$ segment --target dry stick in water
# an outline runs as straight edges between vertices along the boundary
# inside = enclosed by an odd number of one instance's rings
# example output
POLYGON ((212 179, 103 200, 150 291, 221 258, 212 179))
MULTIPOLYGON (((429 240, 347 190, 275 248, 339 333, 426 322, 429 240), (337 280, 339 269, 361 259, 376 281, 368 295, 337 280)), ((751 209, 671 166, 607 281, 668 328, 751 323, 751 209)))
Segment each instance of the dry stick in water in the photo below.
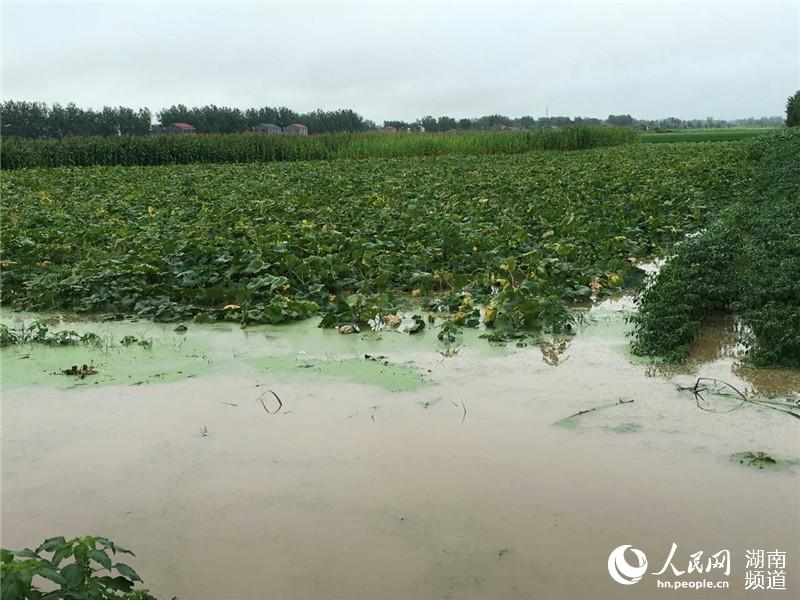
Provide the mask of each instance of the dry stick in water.
MULTIPOLYGON (((697 407, 705 411, 720 414, 725 414, 734 411, 747 403, 765 407, 785 413, 796 418, 800 419, 800 415, 792 410, 776 404, 774 401, 766 400, 759 400, 750 398, 744 393, 732 385, 726 382, 712 378, 704 378, 702 377, 697 379, 694 385, 690 387, 686 386, 679 386, 679 390, 691 390, 695 398, 697 407), (741 401, 738 405, 726 411, 720 411, 705 407, 701 405, 701 401, 707 402, 702 392, 718 390, 720 385, 730 388, 741 401), (707 385, 700 382, 710 382, 711 385, 707 385)), ((717 393, 724 395, 721 391, 717 393)))
MULTIPOLYGON (((733 386, 724 382, 721 382, 715 379, 702 378, 698 378, 693 386, 689 388, 683 388, 679 386, 680 389, 687 389, 691 390, 695 399, 697 408, 705 411, 720 414, 724 414, 735 411, 746 403, 746 396, 739 390, 733 386), (701 392, 712 390, 712 387, 700 387, 701 381, 709 381, 715 383, 720 383, 731 388, 741 400, 739 404, 726 411, 720 411, 703 406, 701 402, 707 402, 701 392)), ((721 391, 719 395, 723 395, 721 391)))
POLYGON ((611 405, 607 405, 599 406, 584 410, 581 410, 561 420, 562 421, 575 417, 604 408, 606 408, 623 404, 633 403, 635 401, 633 399, 629 400, 625 400, 619 399, 617 403, 611 405))

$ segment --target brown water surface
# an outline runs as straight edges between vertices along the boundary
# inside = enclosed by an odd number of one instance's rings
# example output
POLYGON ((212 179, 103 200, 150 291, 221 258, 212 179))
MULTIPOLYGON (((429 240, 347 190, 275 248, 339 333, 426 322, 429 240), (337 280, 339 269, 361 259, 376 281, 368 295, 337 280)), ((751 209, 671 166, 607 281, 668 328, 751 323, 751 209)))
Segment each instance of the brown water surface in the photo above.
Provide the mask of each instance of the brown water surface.
MULTIPOLYGON (((676 389, 699 375, 724 378, 745 389, 787 394, 798 389, 798 372, 743 371, 728 355, 670 373, 646 366, 628 356, 620 314, 600 310, 575 338, 517 349, 496 349, 468 334, 460 352, 445 359, 432 331, 421 338, 330 335, 304 323, 287 329, 262 328, 246 333, 191 325, 185 342, 171 350, 187 374, 161 384, 137 372, 136 382, 123 382, 124 358, 90 355, 110 379, 69 389, 43 366, 53 359, 68 363, 86 358, 86 350, 17 348, 3 352, 2 545, 11 548, 31 547, 50 535, 101 534, 137 551, 133 564, 156 596, 189 599, 372 599, 493 598, 598 599, 674 597, 751 598, 744 589, 744 552, 751 547, 787 551, 787 592, 765 593, 763 597, 792 597, 800 587, 800 476, 795 468, 778 471, 749 469, 730 459, 732 453, 753 450, 791 459, 800 456, 797 419, 754 405, 716 413, 699 410, 691 394, 676 389), (729 591, 659 590, 651 573, 632 587, 613 583, 606 568, 610 550, 627 543, 646 552, 652 571, 660 569, 673 541, 685 570, 691 552, 730 549, 733 560, 729 591), (35 386, 8 370, 30 360, 35 386), (192 370, 192 336, 207 348, 197 359, 207 366, 192 370), (571 414, 600 406, 606 407, 554 425, 571 414), (385 353, 386 359, 365 362, 363 353, 385 353)), ((140 324, 155 340, 175 338, 171 330, 140 324)), ((152 369, 171 370, 166 357, 152 369)))

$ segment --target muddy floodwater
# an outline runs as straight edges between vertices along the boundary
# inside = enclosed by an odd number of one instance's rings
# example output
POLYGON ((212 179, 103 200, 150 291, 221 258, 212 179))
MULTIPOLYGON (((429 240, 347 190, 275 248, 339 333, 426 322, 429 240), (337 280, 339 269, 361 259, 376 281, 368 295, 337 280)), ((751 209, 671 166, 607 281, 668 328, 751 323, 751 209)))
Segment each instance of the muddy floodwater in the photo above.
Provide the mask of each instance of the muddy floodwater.
MULTIPOLYGON (((102 345, 59 348, 27 344, 2 349, 2 546, 14 549, 35 545, 52 535, 102 534, 137 552, 132 563, 155 596, 186 599, 386 599, 491 598, 596 599, 686 597, 697 598, 800 597, 800 421, 783 412, 722 395, 708 398, 702 408, 687 387, 700 376, 720 379, 753 396, 791 398, 800 392, 800 372, 788 370, 753 370, 740 365, 722 327, 710 330, 698 343, 692 363, 677 370, 655 366, 629 355, 623 312, 629 305, 622 301, 595 308, 575 336, 522 347, 495 347, 468 330, 455 349, 446 350, 432 327, 417 336, 392 332, 347 334, 318 329, 312 321, 278 327, 188 324, 187 332, 146 322, 62 322, 55 327, 99 333, 102 345), (745 552, 750 549, 786 552, 785 592, 745 590, 745 552), (609 552, 628 543, 646 554, 649 567, 641 581, 624 587, 609 576, 609 552), (730 575, 719 572, 656 575, 676 543, 673 565, 685 572, 692 553, 730 550, 730 575), (659 590, 656 580, 695 581, 729 581, 726 590, 659 590), (778 461, 763 468, 731 457, 744 452, 764 452, 778 461), (83 378, 64 375, 62 370, 87 363, 97 372, 83 378)), ((3 323, 19 326, 19 314, 3 312, 3 323)))

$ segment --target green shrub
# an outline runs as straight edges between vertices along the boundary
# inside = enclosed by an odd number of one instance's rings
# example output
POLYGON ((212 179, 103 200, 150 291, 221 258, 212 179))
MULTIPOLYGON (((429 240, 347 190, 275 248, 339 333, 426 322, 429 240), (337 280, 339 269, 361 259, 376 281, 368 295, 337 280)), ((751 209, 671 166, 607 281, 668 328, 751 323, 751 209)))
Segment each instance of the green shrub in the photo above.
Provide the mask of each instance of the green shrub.
POLYGON ((125 563, 116 562, 116 554, 127 554, 133 556, 132 552, 121 547, 104 537, 87 536, 68 540, 63 537, 48 538, 35 550, 26 549, 18 551, 2 549, 2 562, 0 566, 0 597, 5 600, 156 600, 145 590, 133 590, 135 583, 142 581, 138 574, 125 563))
POLYGON ((800 126, 800 89, 795 94, 788 98, 786 110, 786 127, 795 127, 800 126))
POLYGON ((679 244, 669 261, 658 274, 653 284, 638 299, 638 312, 630 318, 634 325, 632 350, 637 354, 662 356, 673 361, 686 359, 693 341, 710 315, 715 312, 736 312, 745 326, 741 341, 748 347, 750 360, 757 365, 800 366, 800 130, 786 130, 753 142, 749 154, 756 163, 756 170, 747 190, 738 201, 724 211, 704 232, 679 244))

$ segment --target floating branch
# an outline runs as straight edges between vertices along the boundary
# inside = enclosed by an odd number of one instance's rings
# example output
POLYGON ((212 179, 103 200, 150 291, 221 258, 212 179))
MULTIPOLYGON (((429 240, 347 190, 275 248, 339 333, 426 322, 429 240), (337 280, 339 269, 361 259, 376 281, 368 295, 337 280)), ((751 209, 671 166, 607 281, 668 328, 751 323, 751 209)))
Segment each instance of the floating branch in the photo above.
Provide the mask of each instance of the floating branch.
POLYGON ((753 398, 729 383, 717 379, 700 377, 693 386, 678 386, 679 390, 691 391, 695 399, 697 407, 705 411, 720 414, 726 414, 736 410, 747 403, 760 406, 785 413, 800 420, 800 413, 793 411, 794 407, 800 406, 800 398, 795 400, 783 401, 772 399, 765 399, 753 398), (710 394, 730 398, 740 401, 737 405, 727 410, 716 410, 707 406, 709 403, 704 394, 710 394))
POLYGON ((266 412, 271 415, 279 412, 283 405, 282 401, 278 395, 272 390, 266 390, 272 394, 274 398, 278 401, 278 406, 275 410, 271 411, 268 409, 263 399, 266 392, 262 392, 258 399, 266 412))
POLYGON ((629 400, 625 400, 619 399, 618 402, 611 404, 599 406, 584 410, 581 410, 565 418, 564 420, 576 417, 592 412, 599 410, 616 406, 623 404, 633 403, 635 401, 633 399, 629 400))
POLYGON ((603 405, 579 411, 554 423, 565 427, 574 427, 574 425, 569 421, 588 413, 613 407, 625 404, 629 404, 634 402, 634 399, 627 400, 619 399, 616 403, 603 405))

